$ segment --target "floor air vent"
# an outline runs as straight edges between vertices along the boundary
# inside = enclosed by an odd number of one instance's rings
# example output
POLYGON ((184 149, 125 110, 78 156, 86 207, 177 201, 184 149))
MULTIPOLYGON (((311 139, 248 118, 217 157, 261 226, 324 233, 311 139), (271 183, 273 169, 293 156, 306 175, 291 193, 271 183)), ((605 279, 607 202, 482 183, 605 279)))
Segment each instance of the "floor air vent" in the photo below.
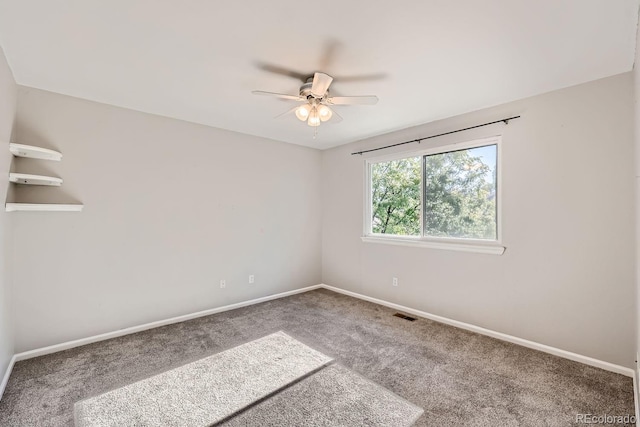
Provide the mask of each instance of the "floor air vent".
POLYGON ((417 319, 400 313, 396 313, 392 316, 398 317, 409 321, 414 321, 417 319))

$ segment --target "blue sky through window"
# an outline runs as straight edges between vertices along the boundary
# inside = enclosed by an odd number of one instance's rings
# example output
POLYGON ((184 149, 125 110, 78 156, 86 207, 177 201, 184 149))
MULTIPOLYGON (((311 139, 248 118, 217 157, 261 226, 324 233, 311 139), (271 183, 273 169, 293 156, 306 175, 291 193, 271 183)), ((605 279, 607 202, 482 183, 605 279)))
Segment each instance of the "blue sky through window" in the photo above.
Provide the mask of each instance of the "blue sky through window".
POLYGON ((491 168, 492 172, 495 171, 496 163, 496 145, 492 145, 488 146, 474 148, 469 150, 470 155, 476 157, 480 157, 483 163, 487 164, 491 168))

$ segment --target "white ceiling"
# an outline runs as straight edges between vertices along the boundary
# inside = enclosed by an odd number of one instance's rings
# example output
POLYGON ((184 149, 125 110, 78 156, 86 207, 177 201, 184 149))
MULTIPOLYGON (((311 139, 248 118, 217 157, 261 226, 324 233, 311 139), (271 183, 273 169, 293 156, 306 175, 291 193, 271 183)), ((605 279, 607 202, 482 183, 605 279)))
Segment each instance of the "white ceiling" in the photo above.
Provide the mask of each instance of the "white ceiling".
POLYGON ((352 0, 312 2, 287 0, 252 1, 212 0, 0 0, 0 42, 19 84, 137 110, 312 147, 327 148, 398 129, 632 70, 634 56, 639 0, 402 0, 396 1, 352 0), (322 124, 315 140, 312 129, 291 116, 285 119, 272 118, 293 106, 285 101, 251 95, 252 89, 296 94, 301 82, 259 69, 256 62, 265 62, 309 73, 320 71, 337 76, 384 74, 384 79, 357 82, 337 81, 331 86, 336 95, 377 95, 381 101, 375 106, 336 106, 344 121, 338 124, 322 124), (329 45, 336 46, 326 66, 322 59, 329 45))

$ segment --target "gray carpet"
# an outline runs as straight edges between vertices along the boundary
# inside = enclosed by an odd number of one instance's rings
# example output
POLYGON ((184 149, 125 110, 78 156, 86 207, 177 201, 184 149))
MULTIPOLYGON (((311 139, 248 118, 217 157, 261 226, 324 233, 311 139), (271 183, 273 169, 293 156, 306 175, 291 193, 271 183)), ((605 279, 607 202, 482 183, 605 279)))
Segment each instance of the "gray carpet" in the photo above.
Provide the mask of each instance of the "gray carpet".
POLYGON ((257 426, 294 426, 317 427, 387 426, 410 427, 423 412, 423 410, 385 389, 342 366, 331 365, 274 395, 269 399, 249 408, 222 425, 226 427, 257 426))
POLYGON ((76 403, 75 408, 75 422, 77 427, 112 427, 131 426, 176 427, 180 426, 207 427, 274 393, 280 389, 328 364, 332 359, 310 348, 282 332, 278 332, 134 383, 76 403))
POLYGON ((73 426, 73 403, 216 353, 280 330, 320 352, 334 358, 339 363, 424 409, 424 413, 415 424, 421 426, 577 426, 576 413, 621 415, 632 414, 634 409, 632 379, 627 377, 424 319, 409 322, 393 316, 394 310, 325 290, 314 291, 85 346, 17 363, 0 404, 0 425, 13 427, 34 426, 73 426))

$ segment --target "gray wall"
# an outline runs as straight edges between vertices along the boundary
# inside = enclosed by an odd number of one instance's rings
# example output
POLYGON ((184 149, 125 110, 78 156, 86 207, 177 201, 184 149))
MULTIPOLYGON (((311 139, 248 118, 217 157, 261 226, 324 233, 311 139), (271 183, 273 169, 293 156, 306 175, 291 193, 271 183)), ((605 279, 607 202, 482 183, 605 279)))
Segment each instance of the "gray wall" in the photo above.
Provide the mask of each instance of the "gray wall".
POLYGON ((64 154, 61 163, 16 159, 14 168, 23 172, 49 172, 64 179, 63 187, 19 189, 14 199, 29 202, 82 202, 86 205, 82 213, 12 213, 15 236, 14 250, 15 286, 14 294, 16 346, 18 352, 321 283, 320 151, 123 109, 20 86, 14 141, 58 149, 64 154), (248 274, 255 274, 255 284, 248 285, 248 274), (219 289, 220 278, 227 281, 227 289, 219 289))
MULTIPOLYGON (((633 104, 632 73, 627 73, 605 79, 374 138, 325 151, 322 158, 323 190, 323 282, 334 286, 628 367, 633 367, 635 352, 635 257, 633 104), (366 243, 361 242, 363 218, 364 157, 349 155, 353 151, 380 146, 460 128, 518 114, 523 116, 506 126, 498 125, 423 142, 424 148, 499 134, 503 135, 502 160, 503 242, 507 249, 503 256, 366 243), (399 288, 391 287, 392 276, 399 277, 399 288)), ((415 149, 414 145, 401 147, 395 151, 415 149)))
MULTIPOLYGON (((10 292, 10 266, 9 257, 11 253, 10 246, 11 239, 10 216, 0 209, 0 382, 4 375, 14 351, 13 318, 13 309, 9 301, 11 297, 10 292)), ((12 156, 9 151, 9 142, 11 137, 15 113, 17 94, 17 88, 10 69, 3 52, 0 47, 0 200, 5 201, 8 185, 8 174, 12 156)))

